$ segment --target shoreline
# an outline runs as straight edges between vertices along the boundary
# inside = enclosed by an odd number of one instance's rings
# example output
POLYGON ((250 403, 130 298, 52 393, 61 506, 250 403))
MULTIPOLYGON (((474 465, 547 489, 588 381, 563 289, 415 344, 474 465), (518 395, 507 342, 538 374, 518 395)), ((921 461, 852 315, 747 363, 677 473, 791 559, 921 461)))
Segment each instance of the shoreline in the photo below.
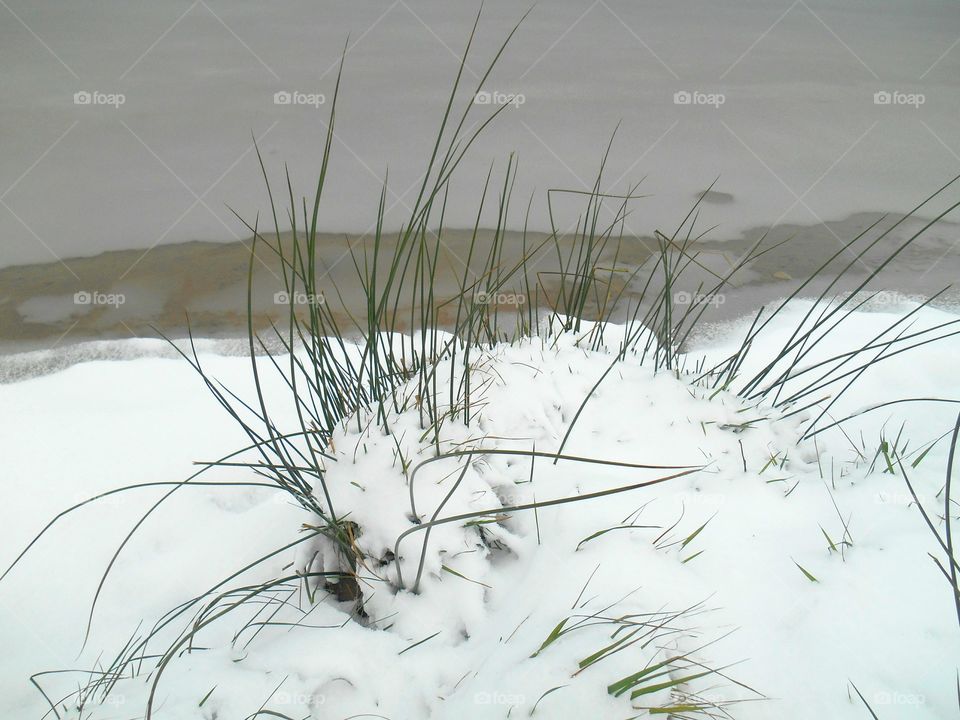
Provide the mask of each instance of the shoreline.
MULTIPOLYGON (((250 260, 249 241, 223 243, 194 241, 142 250, 109 251, 96 256, 42 264, 0 268, 0 360, 27 353, 67 348, 96 341, 159 337, 153 327, 174 339, 192 335, 225 343, 247 336, 247 276, 250 260)), ((711 310, 709 320, 717 323, 740 317, 779 297, 789 294, 835 252, 841 253, 831 269, 849 261, 855 270, 833 291, 846 292, 927 221, 910 217, 858 262, 837 238, 848 241, 881 217, 878 213, 861 213, 837 222, 807 226, 785 225, 770 230, 763 247, 782 243, 739 272, 711 310)), ((951 283, 960 273, 960 250, 953 251, 960 238, 960 225, 941 220, 905 249, 870 286, 910 297, 928 297, 951 283)), ((338 321, 347 329, 351 314, 364 313, 363 294, 350 253, 351 247, 359 262, 372 239, 354 235, 326 234, 318 235, 317 267, 329 282, 324 283, 324 295, 336 299, 338 321)), ((253 327, 264 330, 287 313, 287 306, 278 295, 282 287, 277 257, 258 245, 253 287, 253 327)), ((437 276, 438 293, 451 296, 458 291, 472 230, 444 230, 437 276)), ((701 241, 691 246, 703 264, 721 274, 762 236, 764 229, 756 228, 733 240, 701 241)), ((617 266, 631 270, 648 261, 657 241, 648 237, 623 238, 617 266)), ((504 266, 523 255, 522 232, 506 232, 504 266)), ((554 254, 538 259, 535 269, 546 291, 557 268, 554 254)), ((677 292, 695 294, 700 283, 710 287, 710 274, 691 271, 677 292)), ((903 216, 889 216, 868 237, 872 238, 903 216)), ((527 233, 528 249, 548 237, 542 233, 527 233)), ((480 230, 477 247, 484 248, 494 231, 480 230)), ((809 289, 814 295, 831 275, 827 273, 809 289)), ((953 304, 957 298, 948 293, 943 302, 953 304)), ((614 240, 604 253, 612 259, 614 240)), ((632 287, 625 287, 626 297, 634 295, 632 287)), ((871 242, 866 237, 854 250, 871 242)))

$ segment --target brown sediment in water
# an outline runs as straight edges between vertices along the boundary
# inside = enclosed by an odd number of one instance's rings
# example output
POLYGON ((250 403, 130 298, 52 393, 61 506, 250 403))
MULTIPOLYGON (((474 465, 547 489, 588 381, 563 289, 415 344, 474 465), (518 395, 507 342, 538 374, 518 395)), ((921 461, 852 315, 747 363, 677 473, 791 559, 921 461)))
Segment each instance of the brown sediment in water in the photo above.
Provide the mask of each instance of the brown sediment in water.
MULTIPOLYGON (((195 242, 159 246, 150 250, 112 251, 93 257, 0 269, 0 350, 15 351, 47 348, 54 344, 135 337, 157 337, 157 329, 173 339, 191 333, 197 337, 245 337, 248 327, 248 278, 253 244, 250 240, 229 243, 195 242)), ((316 259, 319 289, 343 329, 350 329, 356 317, 365 317, 366 302, 354 260, 362 267, 364 252, 371 253, 373 238, 326 234, 318 236, 316 259)), ((288 312, 281 260, 261 241, 256 248, 250 305, 252 326, 260 332, 274 323, 282 324, 288 312)), ((458 294, 473 231, 445 230, 442 235, 435 288, 439 303, 458 294)), ((541 274, 543 290, 549 292, 557 267, 556 254, 544 250, 539 253, 534 271, 541 274)), ((502 261, 503 268, 513 267, 523 255, 524 239, 520 233, 507 233, 502 261)), ((632 242, 623 245, 620 256, 625 263, 643 263, 650 253, 642 243, 632 242)), ((471 281, 483 272, 485 252, 476 252, 471 262, 471 281)), ((544 242, 548 236, 529 232, 524 240, 528 249, 544 242)), ((488 249, 494 233, 480 230, 477 248, 488 249)), ((390 257, 395 237, 385 239, 382 257, 390 257)), ((289 234, 280 238, 288 258, 292 244, 289 234)), ((441 321, 455 309, 441 309, 441 321)))
MULTIPOLYGON (((0 353, 42 349, 88 340, 157 337, 157 329, 172 338, 184 337, 190 329, 195 337, 236 338, 248 333, 247 288, 251 241, 225 243, 195 242, 157 246, 150 250, 112 251, 93 257, 0 269, 0 353)), ((772 299, 787 294, 849 240, 879 218, 879 214, 863 213, 838 222, 811 226, 779 226, 767 234, 765 246, 787 241, 739 272, 712 310, 713 318, 723 319, 743 314, 772 299)), ((922 296, 934 293, 957 278, 959 253, 953 249, 960 238, 957 225, 943 221, 926 232, 900 256, 872 286, 922 296)), ((318 236, 316 262, 324 297, 344 329, 352 327, 352 317, 365 317, 365 299, 351 252, 362 267, 364 251, 371 252, 372 237, 325 234, 318 236)), ((288 304, 276 294, 284 290, 279 258, 261 242, 257 247, 251 303, 253 327, 259 332, 286 319, 288 304)), ((756 228, 733 240, 696 242, 691 248, 703 267, 691 266, 679 291, 693 293, 716 284, 714 274, 724 275, 767 229, 756 228)), ((473 231, 443 230, 435 289, 439 301, 457 295, 473 231)), ((922 226, 923 220, 911 217, 861 260, 853 260, 854 250, 841 251, 834 272, 849 262, 854 266, 837 291, 866 276, 884 256, 922 226)), ((623 238, 617 257, 619 271, 606 278, 618 293, 632 270, 649 260, 657 242, 651 238, 623 238)), ((552 243, 531 262, 533 290, 544 307, 559 286, 557 253, 552 243)), ((544 234, 506 232, 502 265, 511 268, 525 252, 548 238, 544 234)), ((485 252, 475 252, 470 275, 478 276, 486 259, 485 252)), ((617 240, 608 243, 600 265, 613 263, 617 240)), ((488 249, 494 232, 480 231, 477 248, 488 249)), ((503 289, 520 294, 525 290, 515 280, 503 289)), ((633 298, 640 287, 627 286, 623 298, 633 298)), ((384 252, 389 257, 395 237, 387 237, 384 252)), ((875 232, 892 224, 898 218, 887 218, 875 232)), ((560 248, 568 248, 572 239, 560 239, 560 248)), ((284 247, 290 249, 290 236, 283 236, 284 247)))

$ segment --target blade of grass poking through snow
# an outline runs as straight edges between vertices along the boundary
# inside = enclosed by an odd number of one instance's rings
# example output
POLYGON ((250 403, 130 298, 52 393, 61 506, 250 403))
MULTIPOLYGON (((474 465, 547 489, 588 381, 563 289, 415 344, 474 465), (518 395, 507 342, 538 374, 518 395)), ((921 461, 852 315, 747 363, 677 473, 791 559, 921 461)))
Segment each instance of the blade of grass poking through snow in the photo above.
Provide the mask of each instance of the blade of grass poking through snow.
POLYGON ((662 529, 662 526, 644 525, 637 525, 632 524, 628 525, 620 525, 600 530, 588 536, 579 542, 574 551, 579 551, 583 545, 608 533, 619 530, 648 529, 662 529))
POLYGON ((671 625, 682 617, 694 617, 699 611, 703 603, 698 603, 679 611, 652 613, 641 621, 637 621, 633 615, 614 621, 619 627, 610 637, 615 638, 625 628, 631 628, 626 634, 580 661, 575 676, 592 666, 639 643, 641 648, 660 642, 679 633, 680 629, 671 625))
POLYGON ((428 458, 422 461, 415 467, 410 476, 409 493, 411 515, 414 519, 419 517, 416 507, 415 496, 415 481, 417 473, 426 466, 444 460, 467 456, 478 456, 489 455, 530 457, 532 459, 541 458, 632 469, 675 470, 697 469, 701 466, 685 465, 662 465, 642 464, 573 455, 532 450, 523 450, 492 448, 476 448, 471 450, 464 450, 452 451, 428 458))
POLYGON ((834 427, 840 426, 847 421, 873 411, 894 405, 909 402, 922 402, 937 403, 960 404, 960 400, 932 397, 916 397, 914 398, 907 398, 875 404, 862 409, 828 425, 823 426, 814 431, 809 433, 808 437, 813 437, 834 427))
POLYGON ((443 631, 438 631, 422 639, 405 648, 398 653, 399 656, 427 642, 431 639, 439 635, 443 631))
MULTIPOLYGON (((83 644, 84 648, 89 639, 93 618, 98 601, 109 574, 123 549, 151 514, 157 510, 166 500, 183 485, 179 485, 174 487, 163 496, 143 514, 124 538, 111 557, 99 582, 93 598, 87 620, 83 644)), ((202 371, 200 363, 193 340, 192 335, 189 335, 193 358, 188 356, 175 345, 175 349, 200 373, 206 385, 221 403, 239 422, 253 442, 252 448, 256 448, 269 465, 269 458, 263 448, 275 444, 276 438, 268 440, 261 437, 248 426, 236 413, 220 391, 202 371)), ((188 482, 210 467, 194 473, 186 482, 188 482)), ((322 512, 317 507, 317 512, 322 516, 322 512)), ((300 494, 294 493, 300 500, 300 494)))
POLYGON ((958 416, 953 432, 948 460, 947 476, 944 491, 944 517, 947 555, 950 568, 949 575, 953 591, 958 620, 960 624, 960 584, 958 584, 958 573, 953 541, 951 508, 952 502, 952 479, 956 449, 960 432, 960 414, 958 416))
MULTIPOLYGON (((904 330, 895 337, 891 343, 884 345, 878 353, 859 367, 852 370, 830 382, 836 381, 853 374, 852 379, 837 392, 833 394, 829 402, 815 419, 808 423, 803 439, 810 437, 810 433, 818 422, 828 413, 830 409, 853 384, 860 377, 868 370, 880 362, 919 346, 959 334, 960 331, 954 332, 891 352, 886 352, 891 344, 900 340, 906 330, 904 330)), ((810 404, 786 414, 782 417, 787 417, 810 407, 817 405, 822 401, 818 400, 810 404)))
MULTIPOLYGON (((946 183, 881 233, 864 248, 854 255, 851 261, 839 271, 820 294, 783 347, 764 367, 743 385, 739 392, 749 397, 766 377, 792 352, 798 348, 806 348, 802 352, 807 352, 824 338, 824 334, 809 344, 815 332, 823 329, 825 323, 883 270, 896 257, 919 236, 959 205, 955 204, 901 244, 842 301, 827 315, 823 315, 807 332, 802 332, 808 321, 836 284, 874 247, 902 224, 957 182, 960 174, 946 183)), ((882 222, 887 216, 883 216, 863 230, 850 241, 841 247, 815 270, 769 314, 762 323, 755 322, 745 337, 739 350, 707 371, 707 375, 741 361, 746 349, 751 346, 754 340, 784 309, 791 301, 798 297, 838 258, 844 253, 852 253, 851 248, 882 222)), ((781 374, 781 379, 790 373, 794 361, 781 374)))
POLYGON ((716 513, 712 516, 683 540, 681 544, 681 550, 684 548, 696 538, 716 515, 716 513))
MULTIPOLYGON (((946 560, 951 566, 950 572, 944 569, 942 564, 934 557, 930 556, 952 587, 955 598, 960 596, 960 591, 951 579, 960 567, 956 558, 936 528, 929 514, 923 506, 918 497, 913 486, 906 473, 902 461, 898 461, 899 468, 913 500, 913 504, 917 507, 927 526, 936 539, 939 546, 946 556, 946 560)), ((958 622, 960 622, 960 609, 958 609, 958 622)))
POLYGON ((653 350, 655 368, 664 367, 672 370, 674 348, 679 348, 693 331, 706 310, 712 305, 712 299, 730 280, 741 269, 764 254, 776 248, 780 243, 760 251, 759 247, 766 238, 764 233, 723 277, 709 271, 719 281, 705 294, 702 287, 698 288, 696 300, 692 302, 678 322, 673 322, 673 305, 675 299, 667 286, 674 285, 690 265, 704 266, 697 259, 697 254, 688 251, 690 244, 701 239, 707 230, 693 239, 692 232, 698 207, 702 199, 702 195, 688 213, 685 219, 671 237, 656 232, 659 253, 655 266, 648 277, 635 312, 628 325, 631 329, 627 336, 632 337, 624 342, 624 351, 645 334, 647 337, 642 358, 653 350), (638 324, 636 315, 641 308, 643 297, 661 266, 665 280, 664 288, 658 292, 648 311, 638 324), (677 236, 691 218, 693 218, 681 243, 677 244, 677 236), (649 335, 645 333, 646 328, 651 328, 655 331, 649 335), (667 317, 671 318, 670 323, 665 322, 667 317))
POLYGON ((920 465, 929 453, 942 440, 952 431, 948 431, 934 440, 927 443, 925 447, 922 445, 918 448, 907 455, 905 459, 909 459, 911 455, 917 454, 917 457, 911 462, 911 466, 914 470, 920 465))
MULTIPOLYGON (((293 548, 318 536, 320 531, 313 531, 300 538, 278 548, 239 569, 204 592, 169 612, 158 622, 147 636, 131 648, 122 664, 126 666, 136 660, 146 649, 152 638, 165 628, 169 626, 177 619, 196 606, 205 598, 216 592, 251 569, 293 548)), ((300 572, 287 578, 301 580, 306 577, 314 577, 323 578, 340 574, 338 573, 313 572, 305 573, 300 572)), ((223 592, 214 600, 210 607, 215 606, 219 600, 236 593, 238 589, 223 592)), ((288 580, 281 579, 275 584, 282 584, 288 580)), ((194 632, 199 631, 199 626, 194 624, 194 632)), ((248 588, 239 588, 239 591, 246 592, 248 588)))
MULTIPOLYGON (((630 694, 630 699, 634 700, 639 697, 666 689, 670 689, 687 683, 694 680, 713 674, 714 670, 706 670, 675 678, 671 677, 669 680, 636 689, 630 694)), ((659 675, 665 675, 669 673, 665 672, 659 675)))
MULTIPOLYGON (((558 454, 562 452, 579 418, 589 401, 602 383, 613 369, 619 365, 620 361, 619 356, 615 356, 613 360, 587 393, 574 415, 561 441, 558 451, 558 454)), ((559 458, 559 454, 553 463, 555 466, 559 458)))
MULTIPOLYGON (((159 661, 151 682, 146 705, 145 720, 151 720, 153 716, 154 705, 159 684, 166 669, 171 661, 176 657, 182 649, 190 643, 200 630, 239 608, 248 606, 249 602, 271 588, 291 581, 299 582, 301 577, 298 573, 274 579, 265 583, 245 586, 221 595, 210 604, 211 609, 223 599, 235 594, 239 596, 236 600, 198 621, 164 652, 159 661)), ((329 573, 312 573, 317 576, 329 575, 329 573)))
MULTIPOLYGON (((949 327, 955 327, 960 321, 950 321, 908 335, 909 326, 898 333, 891 339, 880 342, 870 342, 853 351, 839 354, 817 365, 833 363, 845 358, 841 363, 827 372, 804 388, 796 392, 785 400, 776 402, 775 406, 782 406, 817 392, 851 375, 857 375, 863 371, 877 365, 882 361, 927 344, 952 337, 958 334, 957 330, 920 341, 894 351, 890 349, 898 344, 949 327), (830 376, 848 361, 876 348, 881 348, 876 358, 834 377, 830 376)), ((881 335, 893 330, 900 321, 897 321, 884 330, 881 335)), ((795 379, 797 375, 803 374, 805 370, 791 376, 790 380, 795 379)))
POLYGON ((721 675, 724 668, 708 669, 676 680, 677 673, 697 667, 703 668, 705 666, 691 659, 695 654, 727 637, 731 633, 727 634, 703 644, 689 652, 672 655, 661 661, 620 679, 607 687, 608 694, 619 697, 631 690, 631 699, 663 689, 669 688, 697 678, 714 674, 721 675), (650 685, 651 681, 668 675, 670 680, 650 685))
MULTIPOLYGON (((501 513, 510 513, 585 501, 622 493, 662 483, 700 471, 703 467, 697 467, 692 469, 645 481, 615 488, 545 501, 503 507, 493 511, 480 511, 439 518, 438 513, 456 490, 463 476, 456 483, 438 508, 430 522, 412 527, 400 534, 395 542, 394 555, 398 560, 397 565, 398 585, 404 589, 400 559, 399 546, 403 539, 411 534, 422 530, 427 532, 436 525, 459 522, 501 513)), ((417 574, 411 591, 417 593, 426 557, 428 535, 422 544, 417 574)))
POLYGON ((143 488, 177 486, 173 488, 178 490, 180 486, 201 487, 221 486, 226 487, 257 487, 275 490, 283 490, 274 484, 265 482, 251 482, 195 481, 191 478, 183 481, 158 481, 129 485, 109 490, 79 502, 66 509, 59 512, 40 530, 17 556, 0 576, 0 582, 6 577, 37 542, 62 518, 87 505, 120 493, 143 488))
POLYGON ((534 704, 529 713, 529 716, 533 716, 535 712, 541 701, 551 694, 555 692, 569 686, 565 685, 560 685, 549 689, 542 694, 534 704))
POLYGON ((819 580, 807 570, 802 566, 794 560, 792 560, 796 566, 803 574, 808 580, 815 583, 819 583, 819 580))
MULTIPOLYGON (((778 395, 774 405, 784 405, 823 386, 823 380, 852 360, 856 359, 863 352, 879 347, 891 345, 894 341, 880 342, 883 337, 889 333, 896 327, 918 313, 946 292, 950 288, 947 286, 930 297, 865 343, 858 349, 836 355, 792 373, 787 377, 782 378, 767 386, 766 391, 778 388, 778 395), (783 400, 779 400, 779 393, 786 383, 824 366, 839 363, 817 379, 783 400)), ((949 322, 905 336, 905 340, 923 335, 954 324, 949 322)), ((855 306, 845 315, 844 320, 855 310, 860 308, 876 295, 876 293, 855 306)))
POLYGON ((569 622, 570 618, 563 618, 553 629, 537 650, 530 656, 532 658, 538 656, 542 651, 548 647, 560 637, 566 624, 569 622))
POLYGON ((861 701, 868 711, 871 717, 875 720, 879 720, 877 715, 854 683, 850 680, 850 685, 851 685, 861 701))
POLYGON ((949 569, 945 569, 941 563, 931 555, 932 558, 950 585, 956 611, 958 623, 960 623, 960 585, 957 580, 960 575, 960 566, 957 561, 953 540, 951 508, 953 504, 952 495, 953 489, 952 484, 956 450, 960 433, 960 415, 958 415, 952 434, 951 445, 947 461, 946 480, 942 491, 944 496, 944 537, 941 538, 931 519, 919 500, 905 472, 901 461, 899 467, 913 499, 928 527, 934 535, 945 554, 949 569))
MULTIPOLYGON (((801 331, 805 324, 833 286, 871 249, 904 221, 909 214, 886 230, 857 254, 839 273, 822 293, 773 360, 744 385, 742 392, 746 396, 751 396, 761 383, 791 352, 800 347, 805 346, 804 353, 809 353, 835 326, 821 333, 819 337, 814 338, 814 333, 823 330, 827 323, 838 313, 862 290, 888 266, 896 257, 921 235, 955 209, 960 206, 960 201, 951 205, 898 246, 872 271, 857 286, 846 298, 840 301, 808 330, 801 331)), ((924 201, 911 214, 955 183, 960 177, 957 176, 924 201)), ((782 372, 780 377, 791 372, 797 360, 793 360, 782 372)), ((782 303, 774 315, 785 305, 782 303)), ((823 269, 811 276, 811 280, 823 269)), ((760 391, 761 395, 769 391, 760 391)), ((772 315, 766 322, 770 322, 772 315)))
POLYGON ((822 526, 823 525, 818 525, 822 533, 828 544, 828 548, 830 552, 839 552, 834 542, 826 531, 822 526))
MULTIPOLYGON (((547 648, 563 636, 594 624, 604 624, 611 623, 615 624, 619 622, 605 617, 605 613, 631 595, 637 590, 628 593, 620 599, 608 605, 597 612, 587 615, 573 615, 565 617, 556 625, 538 649, 530 655, 530 659, 536 657, 547 648)), ((591 574, 571 608, 576 609, 588 585, 599 568, 599 564, 591 574)))
POLYGON ((442 570, 450 574, 474 584, 491 589, 493 588, 485 583, 472 579, 453 569, 446 565, 441 565, 441 570, 442 570))

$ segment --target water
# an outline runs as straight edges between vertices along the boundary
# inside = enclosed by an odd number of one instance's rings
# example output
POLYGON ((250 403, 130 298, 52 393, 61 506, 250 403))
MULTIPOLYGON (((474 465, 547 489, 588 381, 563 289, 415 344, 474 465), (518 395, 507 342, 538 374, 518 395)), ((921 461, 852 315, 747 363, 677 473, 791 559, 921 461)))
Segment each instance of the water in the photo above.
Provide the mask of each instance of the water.
MULTIPOLYGON (((250 135, 256 136, 273 179, 280 185, 285 162, 300 193, 312 192, 340 53, 350 37, 323 230, 362 233, 371 227, 383 178, 389 167, 388 226, 399 227, 412 203, 477 6, 438 0, 264 3, 245 0, 68 3, 9 0, 1 10, 0 39, 4 102, 0 108, 0 266, 62 260, 108 251, 194 241, 233 242, 249 234, 227 206, 251 220, 267 207, 250 135)), ((488 164, 495 159, 501 172, 513 150, 521 164, 515 188, 519 206, 532 195, 531 229, 548 230, 545 189, 590 187, 614 127, 620 127, 604 176, 606 188, 621 191, 645 177, 641 191, 652 194, 628 221, 628 233, 643 236, 677 223, 698 193, 719 177, 706 222, 721 224, 721 237, 735 238, 749 227, 790 222, 808 226, 866 211, 904 212, 957 171, 960 148, 960 46, 960 16, 953 2, 832 1, 786 4, 747 0, 732 3, 560 0, 535 6, 482 90, 492 102, 515 98, 466 157, 447 208, 448 226, 472 227, 488 164), (875 104, 875 93, 890 93, 890 104, 875 104)), ((507 0, 487 1, 465 74, 461 101, 469 102, 483 69, 525 8, 507 0)), ((576 209, 561 201, 555 209, 561 226, 575 221, 576 209)), ((487 116, 494 105, 476 105, 474 120, 487 116)), ((524 219, 518 210, 509 222, 518 230, 524 219)), ((492 227, 495 208, 489 207, 484 224, 492 227)))

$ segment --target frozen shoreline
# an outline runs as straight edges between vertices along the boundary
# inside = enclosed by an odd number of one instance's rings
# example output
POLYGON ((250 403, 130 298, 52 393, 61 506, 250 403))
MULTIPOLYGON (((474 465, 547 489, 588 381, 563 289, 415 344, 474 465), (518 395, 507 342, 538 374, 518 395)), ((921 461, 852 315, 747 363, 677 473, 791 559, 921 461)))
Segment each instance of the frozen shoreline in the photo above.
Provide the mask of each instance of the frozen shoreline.
MULTIPOLYGON (((51 367, 62 367, 78 358, 113 357, 117 353, 107 341, 158 338, 153 326, 174 339, 186 337, 188 313, 194 336, 218 341, 225 353, 247 334, 246 290, 250 243, 191 243, 161 246, 147 254, 135 249, 68 261, 76 276, 57 263, 0 269, 0 382, 24 375, 39 358, 49 358, 51 367), (75 294, 80 292, 92 302, 77 305, 75 294)), ((708 320, 727 321, 753 312, 760 306, 788 294, 845 242, 881 218, 880 214, 860 214, 828 225, 802 226, 782 225, 770 231, 763 247, 788 241, 740 271, 709 310, 708 320)), ((960 272, 960 226, 948 217, 927 230, 866 289, 887 291, 880 304, 894 305, 905 300, 925 298, 953 283, 960 272)), ((346 328, 349 314, 362 314, 364 302, 348 252, 351 247, 359 254, 370 238, 325 233, 318 241, 319 272, 326 273, 325 292, 331 296, 346 328)), ((261 331, 285 316, 287 304, 275 302, 280 286, 268 253, 262 253, 263 262, 255 263, 254 324, 261 331)), ((766 229, 755 228, 736 238, 708 240, 693 245, 702 263, 720 274, 728 270, 731 261, 749 249, 766 229)), ((444 230, 443 259, 440 266, 438 293, 455 293, 471 231, 444 230)), ((875 262, 924 226, 925 219, 909 218, 860 262, 835 290, 844 291, 875 267, 875 262)), ((625 238, 618 262, 628 270, 646 261, 655 239, 625 238)), ((677 292, 695 294, 699 282, 709 283, 710 277, 694 268, 677 292)), ((934 305, 954 308, 960 301, 957 288, 940 297, 934 305)), ((522 241, 520 233, 507 234, 506 246, 519 258, 522 241)), ((860 244, 900 219, 891 214, 860 244)), ((554 258, 546 256, 536 268, 548 274, 553 268, 554 258)), ((528 234, 528 248, 545 239, 541 233, 528 234)), ((825 273, 824 280, 806 290, 809 296, 832 278, 825 273)), ((836 262, 852 261, 852 253, 843 253, 836 262)), ((484 243, 491 231, 481 231, 480 240, 484 243)))

